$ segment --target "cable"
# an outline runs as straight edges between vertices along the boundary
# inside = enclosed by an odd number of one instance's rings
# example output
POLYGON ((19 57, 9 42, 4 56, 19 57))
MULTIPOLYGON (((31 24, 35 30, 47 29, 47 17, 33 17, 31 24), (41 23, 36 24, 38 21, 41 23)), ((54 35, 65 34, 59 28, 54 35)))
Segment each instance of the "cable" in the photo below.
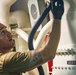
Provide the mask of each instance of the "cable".
MULTIPOLYGON (((50 3, 43 12, 42 14, 32 29, 29 35, 28 42, 29 51, 30 50, 34 50, 33 43, 33 39, 36 32, 38 28, 46 16, 49 12, 51 8, 51 3, 50 3)), ((40 66, 38 67, 39 75, 45 75, 42 67, 43 66, 40 66)))

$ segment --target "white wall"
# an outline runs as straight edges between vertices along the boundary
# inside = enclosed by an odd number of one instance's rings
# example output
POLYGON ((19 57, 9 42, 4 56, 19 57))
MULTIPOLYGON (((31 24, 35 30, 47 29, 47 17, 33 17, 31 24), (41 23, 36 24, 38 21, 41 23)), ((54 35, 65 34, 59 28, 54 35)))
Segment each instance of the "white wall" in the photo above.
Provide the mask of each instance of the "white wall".
POLYGON ((65 11, 62 19, 61 30, 61 36, 59 44, 57 51, 57 53, 55 59, 53 61, 53 75, 62 75, 60 74, 65 75, 76 75, 76 63, 75 65, 76 59, 76 54, 73 53, 76 53, 76 1, 74 0, 64 0, 65 11), (68 65, 67 61, 75 61, 69 65, 68 65))
POLYGON ((74 0, 64 0, 65 10, 62 21, 62 26, 61 24, 62 27, 61 32, 61 36, 60 45, 71 44, 76 44, 76 1, 74 0))

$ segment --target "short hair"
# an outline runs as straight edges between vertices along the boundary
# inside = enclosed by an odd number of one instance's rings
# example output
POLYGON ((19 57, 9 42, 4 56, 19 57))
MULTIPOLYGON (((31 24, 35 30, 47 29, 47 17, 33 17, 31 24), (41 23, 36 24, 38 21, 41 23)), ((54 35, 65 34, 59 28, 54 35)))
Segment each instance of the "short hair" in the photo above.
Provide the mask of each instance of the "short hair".
POLYGON ((4 24, 0 23, 0 30, 4 28, 6 28, 6 26, 4 24))

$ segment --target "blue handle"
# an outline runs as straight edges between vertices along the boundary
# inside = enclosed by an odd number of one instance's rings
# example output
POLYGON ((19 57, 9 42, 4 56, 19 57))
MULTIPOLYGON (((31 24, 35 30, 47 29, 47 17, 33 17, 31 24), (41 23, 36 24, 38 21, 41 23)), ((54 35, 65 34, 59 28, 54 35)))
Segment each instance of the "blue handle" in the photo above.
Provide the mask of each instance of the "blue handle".
MULTIPOLYGON (((36 23, 32 29, 29 35, 28 42, 29 51, 30 50, 34 50, 33 43, 33 39, 36 32, 38 28, 46 16, 49 12, 51 8, 51 4, 50 2, 49 6, 46 7, 46 8, 36 23)), ((38 67, 39 75, 45 75, 43 70, 42 66, 40 66, 38 67)))
POLYGON ((46 8, 36 23, 32 29, 29 35, 28 42, 28 46, 30 50, 31 50, 35 49, 33 47, 33 39, 36 32, 38 28, 46 16, 50 10, 51 8, 51 4, 48 4, 50 5, 46 7, 46 8))

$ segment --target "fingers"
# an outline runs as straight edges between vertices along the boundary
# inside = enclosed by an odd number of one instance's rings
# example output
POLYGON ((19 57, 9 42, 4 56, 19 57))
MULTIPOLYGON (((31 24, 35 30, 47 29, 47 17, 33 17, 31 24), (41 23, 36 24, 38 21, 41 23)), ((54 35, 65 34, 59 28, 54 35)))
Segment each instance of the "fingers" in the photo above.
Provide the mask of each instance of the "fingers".
POLYGON ((50 0, 45 0, 45 4, 51 3, 50 2, 50 0))

